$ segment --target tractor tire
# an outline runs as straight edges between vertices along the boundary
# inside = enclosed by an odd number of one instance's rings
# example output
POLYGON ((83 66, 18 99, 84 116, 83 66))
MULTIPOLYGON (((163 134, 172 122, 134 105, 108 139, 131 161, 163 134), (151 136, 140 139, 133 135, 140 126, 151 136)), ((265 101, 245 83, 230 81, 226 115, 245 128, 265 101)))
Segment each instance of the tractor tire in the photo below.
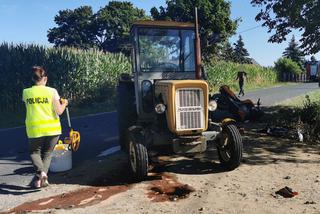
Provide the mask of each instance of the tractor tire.
POLYGON ((134 130, 129 132, 129 163, 132 174, 135 181, 142 181, 146 179, 148 172, 148 154, 147 149, 144 143, 144 137, 140 130, 134 130))
POLYGON ((130 81, 121 81, 120 79, 117 89, 117 109, 118 123, 119 143, 123 151, 128 151, 128 143, 129 139, 128 134, 128 128, 134 124, 135 124, 137 117, 137 115, 135 103, 135 93, 134 82, 130 81))
POLYGON ((220 140, 217 147, 219 159, 221 164, 222 168, 229 171, 233 170, 239 166, 241 162, 243 149, 242 138, 242 137, 239 131, 236 126, 232 124, 228 124, 228 125, 223 126, 221 136, 219 140, 220 140))

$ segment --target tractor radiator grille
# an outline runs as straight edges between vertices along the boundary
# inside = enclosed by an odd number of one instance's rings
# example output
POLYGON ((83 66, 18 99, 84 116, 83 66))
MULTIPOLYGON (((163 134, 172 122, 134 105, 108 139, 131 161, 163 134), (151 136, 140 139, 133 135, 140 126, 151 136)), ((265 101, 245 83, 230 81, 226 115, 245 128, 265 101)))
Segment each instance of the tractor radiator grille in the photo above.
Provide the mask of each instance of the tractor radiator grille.
POLYGON ((176 125, 177 131, 193 130, 200 129, 204 129, 205 126, 204 121, 204 97, 202 89, 193 88, 187 89, 178 89, 176 92, 176 125))

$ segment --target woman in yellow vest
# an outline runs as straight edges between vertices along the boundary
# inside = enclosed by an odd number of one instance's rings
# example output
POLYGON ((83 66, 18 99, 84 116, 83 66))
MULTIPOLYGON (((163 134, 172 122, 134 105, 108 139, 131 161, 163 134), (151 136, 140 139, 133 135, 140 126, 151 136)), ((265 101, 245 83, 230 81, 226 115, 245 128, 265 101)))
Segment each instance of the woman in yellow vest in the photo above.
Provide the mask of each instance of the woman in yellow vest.
POLYGON ((53 150, 61 134, 61 126, 59 117, 64 111, 69 102, 65 99, 61 104, 59 95, 56 89, 46 86, 47 80, 47 75, 44 69, 38 66, 34 66, 32 69, 33 74, 32 77, 34 84, 31 88, 27 88, 23 90, 23 98, 26 108, 26 118, 25 122, 27 135, 29 140, 29 150, 32 162, 36 170, 36 174, 33 185, 36 188, 44 187, 49 185, 47 173, 50 165, 53 150))

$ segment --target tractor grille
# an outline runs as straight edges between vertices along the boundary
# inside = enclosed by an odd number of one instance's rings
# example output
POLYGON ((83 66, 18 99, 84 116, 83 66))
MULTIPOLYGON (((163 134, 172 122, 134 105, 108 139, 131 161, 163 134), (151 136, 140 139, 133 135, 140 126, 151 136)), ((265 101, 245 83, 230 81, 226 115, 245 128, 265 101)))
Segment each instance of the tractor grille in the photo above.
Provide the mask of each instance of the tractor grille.
POLYGON ((191 88, 193 89, 178 89, 176 92, 176 125, 177 131, 193 130, 200 129, 204 129, 205 125, 204 124, 204 102, 203 93, 202 89, 195 89, 191 88))

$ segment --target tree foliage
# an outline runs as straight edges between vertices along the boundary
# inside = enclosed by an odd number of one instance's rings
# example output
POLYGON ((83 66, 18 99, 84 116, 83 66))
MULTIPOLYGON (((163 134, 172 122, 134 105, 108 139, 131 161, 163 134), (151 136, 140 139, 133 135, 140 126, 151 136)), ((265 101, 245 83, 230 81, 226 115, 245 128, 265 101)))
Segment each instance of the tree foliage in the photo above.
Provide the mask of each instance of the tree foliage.
POLYGON ((111 1, 108 5, 100 9, 95 16, 95 28, 96 42, 101 49, 111 52, 123 52, 129 55, 130 51, 129 44, 129 34, 132 23, 137 20, 142 19, 146 19, 145 11, 141 9, 134 7, 132 3, 128 2, 111 1))
POLYGON ((97 13, 93 13, 91 6, 84 6, 71 10, 68 9, 59 11, 54 20, 58 26, 48 30, 48 41, 59 47, 66 46, 88 49, 89 48, 96 47, 102 50, 112 52, 123 52, 128 54, 129 33, 131 24, 136 20, 146 18, 144 10, 134 7, 132 3, 128 2, 110 1, 106 6, 100 9, 97 13))
POLYGON ((287 47, 283 53, 283 56, 289 58, 293 61, 296 62, 302 69, 305 59, 304 60, 304 55, 303 53, 300 49, 298 44, 295 40, 295 38, 293 35, 292 38, 290 42, 289 41, 289 46, 287 47))
POLYGON ((91 6, 82 6, 73 10, 68 9, 59 11, 57 16, 56 14, 54 20, 58 27, 51 28, 48 32, 48 41, 58 47, 66 46, 86 49, 94 46, 94 33, 92 30, 92 26, 93 12, 91 6))
POLYGON ((228 41, 225 45, 224 43, 224 46, 222 54, 222 59, 226 61, 229 61, 233 62, 235 58, 234 48, 232 46, 228 41))
POLYGON ((286 73, 301 74, 302 72, 302 71, 299 65, 294 61, 288 58, 284 57, 281 58, 276 61, 278 62, 275 62, 275 68, 278 72, 279 73, 286 73))
POLYGON ((250 61, 249 54, 247 50, 244 46, 244 43, 241 35, 239 35, 239 39, 234 44, 234 58, 233 56, 234 61, 242 64, 246 63, 250 63, 250 61))
POLYGON ((279 43, 286 40, 286 36, 291 33, 293 29, 297 29, 302 32, 302 38, 300 39, 301 47, 306 54, 312 54, 316 53, 320 51, 320 12, 320 0, 251 0, 251 5, 262 7, 261 11, 257 14, 256 19, 258 21, 263 21, 262 25, 268 27, 270 32, 275 30, 275 33, 270 37, 269 41, 279 43))
POLYGON ((222 43, 226 42, 228 38, 234 34, 236 30, 238 20, 231 20, 230 16, 231 12, 231 3, 227 1, 223 0, 171 0, 166 2, 167 6, 162 8, 162 6, 158 9, 154 7, 151 9, 151 13, 152 17, 156 20, 171 20, 183 22, 194 22, 194 8, 197 7, 198 8, 200 35, 202 43, 202 52, 205 57, 218 53, 219 47, 216 43, 222 43))

